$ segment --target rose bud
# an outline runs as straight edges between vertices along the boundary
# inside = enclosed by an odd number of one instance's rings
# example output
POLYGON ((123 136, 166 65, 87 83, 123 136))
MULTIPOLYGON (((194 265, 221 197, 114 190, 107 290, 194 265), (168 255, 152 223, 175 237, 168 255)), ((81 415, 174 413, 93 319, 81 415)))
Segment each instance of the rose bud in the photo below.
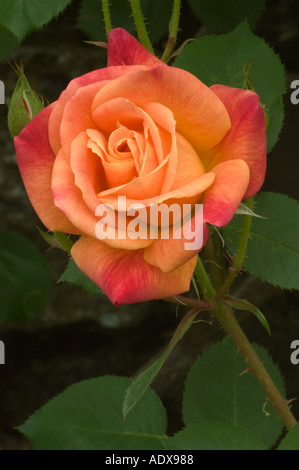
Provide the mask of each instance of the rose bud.
POLYGON ((18 67, 17 70, 18 77, 19 77, 10 102, 8 114, 8 126, 11 137, 18 136, 26 125, 44 108, 42 101, 35 92, 31 88, 25 75, 22 67, 18 67))

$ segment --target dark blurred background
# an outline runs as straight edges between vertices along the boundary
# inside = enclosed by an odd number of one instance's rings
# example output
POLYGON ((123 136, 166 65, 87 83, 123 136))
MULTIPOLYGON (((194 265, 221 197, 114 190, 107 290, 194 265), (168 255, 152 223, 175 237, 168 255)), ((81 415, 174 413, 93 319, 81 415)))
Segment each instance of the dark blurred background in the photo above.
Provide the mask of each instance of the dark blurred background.
MULTIPOLYGON (((50 301, 31 322, 14 322, 0 325, 0 339, 5 342, 6 364, 0 367, 0 449, 31 449, 30 443, 14 429, 39 407, 70 384, 83 379, 105 374, 132 376, 158 356, 169 341, 180 316, 185 312, 182 306, 177 313, 175 306, 159 301, 116 309, 103 298, 94 297, 73 286, 55 283, 65 268, 67 257, 59 250, 49 248, 35 227, 42 225, 30 205, 17 168, 13 144, 6 125, 7 106, 0 105, 0 229, 11 230, 24 236, 34 243, 45 256, 50 268, 53 287, 50 301)), ((10 61, 22 61, 26 75, 33 89, 50 102, 56 99, 72 78, 104 66, 106 62, 106 50, 84 43, 86 36, 75 27, 78 15, 79 1, 74 1, 64 14, 39 31, 32 33, 9 57, 10 61)), ((299 172, 298 144, 299 126, 299 107, 290 103, 290 83, 299 77, 299 17, 297 0, 268 1, 264 13, 255 30, 255 34, 264 38, 280 56, 286 70, 285 123, 278 143, 269 155, 267 176, 262 190, 284 193, 299 200, 298 176, 299 172)), ((242 314, 240 320, 249 338, 267 347, 273 358, 284 373, 288 399, 299 396, 299 367, 290 363, 290 343, 299 337, 299 309, 298 294, 277 289, 243 274, 235 286, 235 294, 252 301, 265 313, 272 330, 270 339, 257 320, 242 314)), ((161 397, 168 411, 170 433, 177 431, 182 425, 180 406, 184 379, 191 365, 202 350, 223 336, 215 321, 205 315, 202 322, 196 323, 177 347, 154 383, 154 387, 161 397)), ((195 18, 188 6, 184 4, 179 42, 195 35, 214 33, 195 18)), ((6 99, 11 97, 16 81, 16 75, 8 63, 3 60, 0 64, 0 79, 5 83, 6 99)), ((299 419, 299 406, 296 400, 292 408, 299 419)), ((158 51, 162 44, 157 44, 158 51)))

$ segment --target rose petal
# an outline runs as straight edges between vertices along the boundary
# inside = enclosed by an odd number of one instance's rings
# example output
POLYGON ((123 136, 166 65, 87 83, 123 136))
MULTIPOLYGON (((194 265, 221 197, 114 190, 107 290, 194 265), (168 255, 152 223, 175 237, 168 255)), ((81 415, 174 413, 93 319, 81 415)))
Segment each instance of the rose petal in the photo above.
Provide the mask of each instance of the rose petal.
POLYGON ((229 132, 217 146, 208 154, 203 157, 208 169, 211 169, 219 163, 229 160, 236 159, 242 159, 248 164, 250 171, 250 181, 246 192, 244 198, 250 197, 256 194, 259 190, 264 182, 266 167, 266 133, 264 112, 261 108, 258 95, 249 90, 243 90, 220 85, 215 85, 210 88, 221 100, 224 104, 229 114, 231 120, 232 126, 229 132))
POLYGON ((129 160, 133 160, 132 154, 128 146, 128 141, 130 137, 130 131, 124 126, 119 125, 119 127, 114 130, 110 135, 108 141, 108 147, 110 159, 111 162, 116 162, 120 163, 129 160))
MULTIPOLYGON (((100 130, 109 134, 117 128, 119 123, 131 130, 143 132, 145 139, 150 135, 154 146, 155 147, 158 163, 161 164, 164 156, 163 147, 158 129, 150 115, 142 109, 135 105, 135 103, 122 97, 117 97, 101 104, 100 106, 93 108, 92 117, 100 130)), ((168 126, 170 133, 174 133, 175 123, 173 116, 169 116, 170 118, 168 126)))
MULTIPOLYGON (((177 151, 176 132, 175 134, 176 124, 173 114, 170 109, 167 108, 159 103, 150 102, 145 105, 145 109, 154 121, 160 134, 163 151, 163 155, 169 155, 169 161, 165 177, 161 191, 163 193, 168 192, 173 186, 174 181, 177 174, 177 164, 178 158, 177 151)), ((152 136, 154 143, 156 139, 152 136)))
POLYGON ((63 150, 61 149, 56 157, 53 169, 52 178, 52 191, 55 204, 80 231, 82 233, 88 234, 90 236, 95 236, 95 230, 97 219, 94 214, 87 206, 82 197, 81 191, 75 184, 75 178, 69 163, 64 154, 63 150))
POLYGON ((99 191, 100 192, 109 188, 113 188, 117 186, 129 183, 136 175, 136 170, 134 161, 132 157, 121 160, 115 153, 111 156, 111 151, 108 153, 100 139, 100 132, 88 129, 87 132, 89 138, 86 146, 92 151, 94 155, 98 157, 101 162, 105 175, 106 188, 102 187, 99 191))
POLYGON ((206 190, 203 206, 204 204, 204 220, 212 225, 223 226, 227 224, 232 218, 242 199, 243 199, 249 183, 250 173, 247 163, 242 160, 230 160, 220 164, 213 168, 213 172, 215 175, 215 180, 212 186, 206 190))
MULTIPOLYGON (((151 102, 144 105, 144 109, 146 112, 154 122, 158 131, 160 136, 159 145, 159 149, 157 148, 157 153, 161 153, 162 157, 158 158, 160 162, 164 156, 170 153, 171 148, 173 144, 173 138, 175 134, 176 128, 176 122, 173 115, 172 111, 159 103, 151 102)), ((152 138, 153 138, 155 142, 155 146, 157 147, 156 136, 153 134, 152 138)))
POLYGON ((190 183, 191 181, 200 177, 205 173, 205 169, 198 155, 188 141, 182 136, 178 133, 176 133, 177 152, 178 158, 174 183, 171 187, 171 191, 180 188, 180 187, 190 183))
POLYGON ((200 221, 200 211, 192 219, 190 228, 192 233, 196 233, 198 238, 196 244, 201 241, 201 237, 199 231, 202 230, 202 246, 195 249, 186 248, 186 243, 194 242, 190 236, 184 236, 183 230, 178 230, 179 238, 175 239, 172 235, 169 239, 158 239, 150 246, 144 250, 144 257, 147 262, 158 267, 165 272, 169 272, 182 264, 195 255, 204 245, 208 236, 208 231, 204 222, 219 226, 225 225, 231 220, 245 193, 249 180, 249 169, 246 163, 241 160, 232 160, 218 165, 213 170, 215 177, 215 181, 206 190, 203 205, 203 220, 200 221))
POLYGON ((80 88, 64 107, 63 117, 60 128, 60 138, 65 157, 68 158, 70 146, 72 142, 79 133, 88 129, 96 129, 97 127, 92 118, 91 111, 92 102, 95 96, 101 87, 105 85, 106 81, 102 81, 80 88))
POLYGON ((119 196, 126 196, 130 200, 129 204, 136 201, 142 201, 149 198, 155 197, 156 194, 160 194, 167 169, 168 159, 167 159, 158 167, 150 173, 142 177, 137 177, 126 184, 120 186, 116 186, 106 190, 102 191, 98 194, 99 199, 103 202, 112 204, 117 198, 119 196))
POLYGON ((61 147, 60 130, 61 122, 65 106, 78 90, 88 85, 106 80, 113 80, 118 77, 133 70, 143 69, 145 67, 136 65, 137 66, 118 66, 99 69, 88 73, 76 78, 70 82, 66 89, 62 92, 53 110, 49 120, 49 124, 48 128, 50 145, 56 155, 61 147))
MULTIPOLYGON (((127 188, 121 187, 114 192, 106 191, 99 193, 98 197, 103 203, 112 205, 117 211, 118 203, 118 196, 126 196, 126 205, 127 209, 131 205, 137 202, 141 202, 145 207, 166 202, 170 204, 174 202, 179 203, 194 203, 199 200, 201 194, 213 183, 215 176, 213 172, 209 172, 204 174, 200 177, 186 184, 186 185, 164 194, 159 194, 149 198, 145 197, 140 197, 140 199, 130 197, 130 193, 127 195, 125 189, 130 188, 128 184, 127 188)), ((141 192, 144 187, 141 187, 139 179, 137 178, 130 183, 132 190, 132 194, 139 194, 138 190, 139 186, 141 192), (134 184, 136 188, 133 188, 134 184)), ((152 176, 153 174, 147 176, 152 176)), ((157 194, 157 192, 153 193, 157 194)))
POLYGON ((114 188, 120 185, 129 183, 133 178, 136 178, 136 172, 135 165, 133 160, 121 162, 106 162, 104 158, 102 158, 101 152, 97 152, 98 149, 95 149, 92 142, 88 144, 94 153, 97 153, 102 161, 102 163, 105 173, 105 177, 107 185, 107 188, 114 188))
MULTIPOLYGON (((154 167, 153 163, 162 165, 167 157, 168 163, 161 187, 157 194, 161 191, 165 192, 169 191, 175 179, 177 162, 177 156, 175 140, 175 121, 170 110, 156 103, 149 103, 145 109, 149 109, 150 113, 154 115, 158 122, 158 127, 150 115, 129 100, 120 97, 108 101, 93 110, 92 116, 95 122, 101 130, 109 134, 116 128, 118 122, 122 125, 132 130, 141 131, 142 127, 145 140, 147 142, 146 151, 143 158, 141 175, 145 175, 154 167), (165 146, 161 143, 165 138, 168 145, 170 144, 169 152, 165 154, 165 146), (168 131, 169 135, 165 137, 165 131, 168 131)), ((114 177, 114 167, 110 178, 114 182, 108 186, 112 187, 121 185, 125 179, 129 182, 127 178, 122 178, 114 177), (119 184, 116 183, 119 178, 119 184)))
POLYGON ((125 65, 145 65, 149 67, 162 63, 159 59, 152 54, 146 49, 131 35, 125 30, 121 28, 116 28, 109 31, 108 42, 108 66, 125 65))
POLYGON ((93 103, 93 110, 113 99, 119 97, 125 98, 135 103, 136 106, 143 108, 150 102, 157 102, 171 110, 176 122, 176 130, 186 138, 197 152, 205 152, 218 143, 230 129, 230 119, 225 107, 219 98, 199 80, 191 74, 183 70, 163 65, 160 65, 148 70, 137 70, 129 74, 125 74, 109 83, 98 92, 93 103), (183 94, 177 91, 184 90, 183 94))
POLYGON ((186 227, 189 230, 181 229, 177 230, 176 234, 179 238, 174 238, 173 234, 169 239, 164 239, 160 238, 147 248, 144 251, 144 258, 147 263, 157 267, 166 273, 171 272, 194 257, 202 248, 205 244, 207 240, 209 232, 205 224, 199 211, 197 211, 190 221, 190 225, 186 227), (196 238, 191 237, 196 233, 196 238), (190 245, 191 242, 193 244, 194 248, 190 245))
POLYGON ((101 242, 87 237, 81 237, 74 245, 71 252, 73 258, 78 267, 101 288, 115 306, 123 304, 131 304, 180 294, 189 290, 191 278, 195 267, 197 257, 193 257, 191 260, 173 272, 166 274, 159 269, 150 265, 143 260, 143 250, 132 251, 122 250, 116 250, 105 245, 101 242))
POLYGON ((106 188, 106 184, 101 160, 88 148, 88 135, 83 131, 75 138, 71 144, 70 155, 70 167, 74 175, 75 181, 74 179, 75 185, 82 191, 82 197, 86 204, 94 215, 99 202, 99 200, 97 196, 98 192, 106 188))
MULTIPOLYGON (((77 227, 79 231, 91 237, 96 238, 96 228, 99 218, 95 216, 95 211, 90 210, 83 198, 81 190, 75 185, 75 178, 69 163, 61 149, 56 158, 52 175, 52 191, 54 198, 55 205, 61 209, 69 220, 77 227)), ((110 246, 132 250, 136 250, 148 246, 153 242, 149 239, 141 239, 133 240, 125 233, 126 238, 119 238, 116 230, 115 238, 108 238, 104 241, 110 246)))
MULTIPOLYGON (((135 164, 136 170, 139 175, 140 170, 141 158, 145 151, 145 144, 144 137, 141 133, 134 131, 128 129, 123 126, 116 128, 113 134, 109 139, 109 147, 106 137, 100 131, 93 129, 87 129, 86 132, 90 139, 89 143, 88 145, 104 160, 109 163, 117 162, 121 162, 123 159, 120 152, 118 150, 115 154, 112 149, 112 155, 110 155, 111 140, 113 141, 113 137, 115 137, 117 132, 120 131, 119 137, 120 137, 122 141, 126 141, 128 147, 135 164)), ((114 142, 115 146, 118 143, 114 142)))
POLYGON ((65 217, 64 213, 55 206, 51 190, 51 182, 53 166, 55 157, 49 144, 47 132, 48 120, 55 103, 43 109, 25 128, 21 133, 14 141, 19 169, 30 201, 40 219, 47 228, 52 231, 60 231, 75 234, 80 233, 76 227, 65 217))

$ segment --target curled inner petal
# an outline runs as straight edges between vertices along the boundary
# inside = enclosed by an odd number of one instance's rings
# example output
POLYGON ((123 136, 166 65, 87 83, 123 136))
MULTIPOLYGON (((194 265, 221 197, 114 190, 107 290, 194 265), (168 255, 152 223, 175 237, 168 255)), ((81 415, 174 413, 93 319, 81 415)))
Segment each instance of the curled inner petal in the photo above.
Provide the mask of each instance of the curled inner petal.
POLYGON ((87 145, 89 149, 99 157, 103 165, 107 188, 99 192, 99 196, 110 194, 124 195, 137 200, 154 196, 169 191, 174 183, 177 164, 177 155, 175 127, 176 123, 170 110, 157 103, 149 103, 147 107, 149 112, 137 106, 128 99, 117 97, 102 104, 93 110, 92 115, 93 122, 97 125, 98 129, 88 129, 87 134, 89 138, 87 145))
MULTIPOLYGON (((96 130, 87 130, 88 139, 87 146, 94 154, 98 156, 104 170, 106 184, 107 188, 113 188, 121 184, 128 184, 136 175, 136 171, 134 161, 132 158, 127 158, 122 160, 111 155, 103 138, 100 132, 96 130)), ((106 189, 105 187, 100 190, 106 189)))
POLYGON ((108 135, 110 135, 120 124, 131 130, 143 133, 145 140, 150 135, 154 144, 157 161, 159 165, 163 160, 163 148, 159 132, 155 123, 149 115, 144 110, 137 106, 131 101, 124 98, 117 97, 102 104, 93 110, 92 115, 94 121, 100 130, 108 135))

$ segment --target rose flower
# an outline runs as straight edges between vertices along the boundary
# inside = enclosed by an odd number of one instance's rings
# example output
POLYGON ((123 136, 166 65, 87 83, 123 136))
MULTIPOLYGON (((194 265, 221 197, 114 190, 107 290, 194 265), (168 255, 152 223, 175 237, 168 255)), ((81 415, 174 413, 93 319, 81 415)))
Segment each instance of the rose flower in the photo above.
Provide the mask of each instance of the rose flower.
MULTIPOLYGON (((207 223, 222 227, 230 221, 242 199, 255 195, 264 181, 266 165, 266 138, 264 114, 259 104, 259 97, 251 91, 216 85, 209 88, 187 71, 166 65, 150 53, 122 28, 110 31, 108 47, 108 66, 72 80, 58 100, 41 111, 23 130, 15 140, 17 159, 22 178, 31 203, 42 222, 48 229, 81 236, 73 245, 71 254, 78 267, 99 286, 115 305, 134 303, 176 295, 188 291, 200 248, 185 250, 185 235, 162 238, 119 236, 100 239, 96 236, 97 210, 103 206, 117 209, 118 197, 126 197, 126 205, 137 203, 147 208, 161 204, 203 204, 203 243, 207 237, 207 223)), ((191 220, 194 228, 196 213, 191 220)))

